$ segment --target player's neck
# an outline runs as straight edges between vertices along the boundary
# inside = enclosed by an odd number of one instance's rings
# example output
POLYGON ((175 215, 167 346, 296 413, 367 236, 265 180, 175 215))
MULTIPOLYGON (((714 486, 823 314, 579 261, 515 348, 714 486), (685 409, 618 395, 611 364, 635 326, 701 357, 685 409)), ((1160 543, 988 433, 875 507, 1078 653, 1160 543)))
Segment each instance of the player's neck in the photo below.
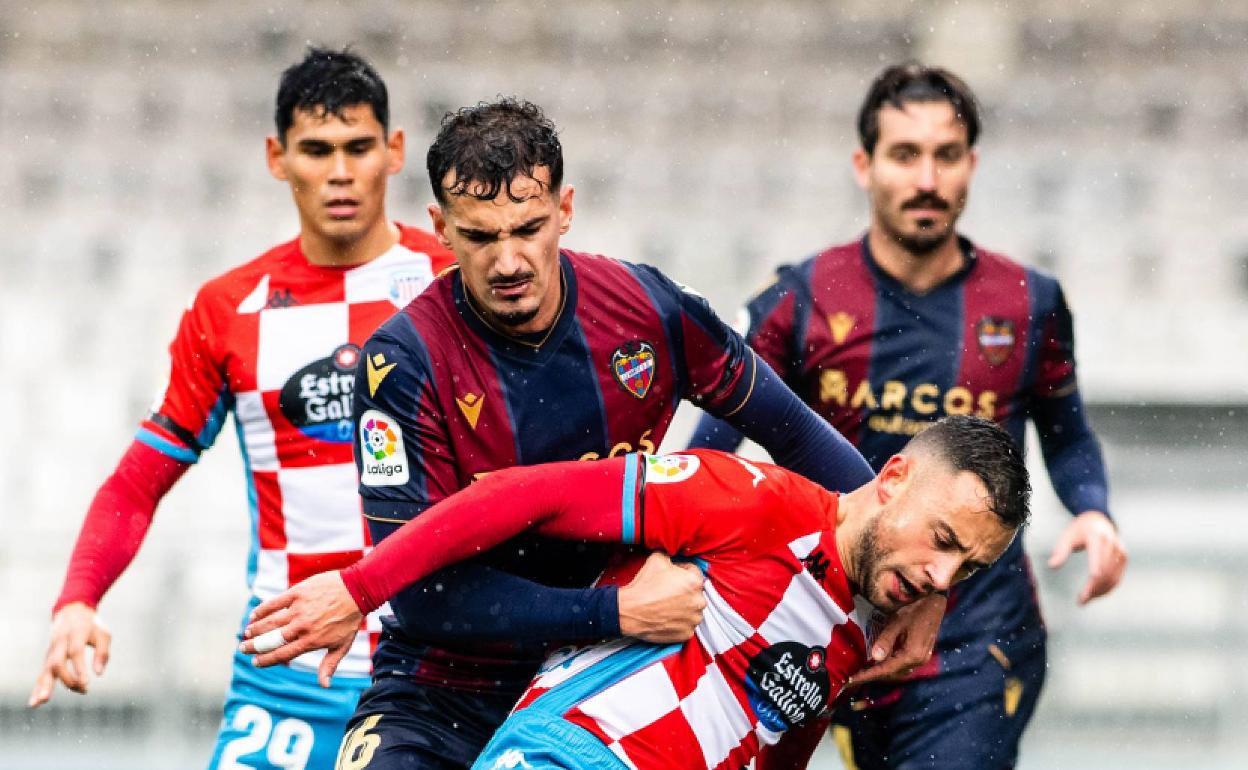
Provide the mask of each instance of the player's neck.
POLYGON ((851 586, 857 587, 861 585, 857 571, 859 567, 855 558, 858 543, 864 532, 869 502, 874 491, 875 482, 873 481, 857 489, 840 495, 837 504, 835 521, 831 523, 835 531, 836 549, 847 579, 851 586))
POLYGON ((308 262, 315 265, 331 267, 345 267, 367 263, 385 253, 399 241, 400 235, 398 226, 382 217, 361 236, 350 240, 339 240, 327 237, 306 226, 301 230, 300 241, 301 251, 308 262))
POLYGON ((930 252, 923 254, 915 254, 874 224, 867 235, 872 257, 879 268, 914 294, 927 293, 951 277, 964 267, 965 257, 956 236, 951 233, 948 239, 930 252))

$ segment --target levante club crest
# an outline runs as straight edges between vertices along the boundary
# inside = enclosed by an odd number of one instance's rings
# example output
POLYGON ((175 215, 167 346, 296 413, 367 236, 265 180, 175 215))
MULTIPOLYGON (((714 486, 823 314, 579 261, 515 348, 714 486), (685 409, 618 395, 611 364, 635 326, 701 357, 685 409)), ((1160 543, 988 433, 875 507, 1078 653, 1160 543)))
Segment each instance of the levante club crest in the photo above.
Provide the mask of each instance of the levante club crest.
POLYGON ((624 344, 615 350, 612 356, 611 367, 612 373, 621 386, 637 399, 643 399, 648 393, 654 381, 657 360, 654 348, 646 341, 632 341, 624 344))
POLYGON ((1001 365, 1009 358, 1014 348, 1016 339, 1014 321, 1001 318, 985 316, 977 324, 977 338, 980 349, 989 364, 995 366, 1001 365))

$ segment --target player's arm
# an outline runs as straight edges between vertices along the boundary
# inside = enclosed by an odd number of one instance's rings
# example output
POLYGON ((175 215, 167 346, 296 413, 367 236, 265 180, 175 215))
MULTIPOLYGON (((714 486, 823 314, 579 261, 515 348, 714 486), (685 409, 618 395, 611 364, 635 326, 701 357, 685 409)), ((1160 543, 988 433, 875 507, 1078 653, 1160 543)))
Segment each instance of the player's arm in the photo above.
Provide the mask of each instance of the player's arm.
POLYGON ((35 708, 50 699, 57 679, 73 692, 86 693, 91 670, 98 676, 105 671, 112 637, 95 615, 98 603, 135 557, 150 526, 159 502, 215 436, 224 412, 224 389, 210 342, 216 335, 207 301, 201 296, 185 313, 171 347, 171 376, 161 405, 142 424, 135 439, 92 499, 71 556, 62 589, 54 606, 48 651, 27 705, 35 708), (93 666, 89 669, 85 662, 85 647, 94 648, 93 666), (197 435, 188 426, 198 427, 197 435))
MULTIPOLYGON (((806 294, 794 276, 794 268, 785 266, 779 269, 775 281, 752 298, 743 310, 746 328, 742 332, 747 343, 784 381, 789 382, 799 365, 793 341, 798 307, 806 303, 806 294)), ((737 450, 744 438, 743 434, 726 421, 708 413, 702 413, 689 442, 689 448, 705 448, 731 452, 737 450)))
POLYGON ((719 417, 764 448, 777 464, 802 475, 833 491, 849 491, 869 482, 875 475, 855 447, 797 397, 763 359, 753 352, 742 337, 724 323, 701 296, 679 286, 649 266, 634 266, 637 275, 658 293, 662 292, 672 328, 672 336, 683 348, 687 385, 685 394, 694 404, 719 417))
MULTIPOLYGON (((552 588, 470 559, 450 566, 407 587, 391 598, 390 606, 402 627, 417 638, 495 641, 595 640, 624 634, 645 636, 683 633, 692 614, 683 611, 695 594, 680 573, 651 570, 639 585, 586 588, 552 588)), ((429 364, 422 358, 424 347, 418 338, 400 340, 383 330, 369 340, 357 379, 362 385, 356 391, 357 436, 356 449, 364 511, 375 543, 385 542, 404 522, 423 517, 433 502, 448 497, 460 487, 459 470, 428 379, 429 364), (368 447, 370 419, 375 430, 382 421, 395 435, 392 456, 386 444, 368 447), (400 473, 395 463, 401 459, 405 471, 400 473)))
POLYGON ((1073 551, 1087 550, 1090 577, 1078 597, 1080 605, 1107 593, 1118 584, 1126 568, 1127 554, 1109 512, 1107 472, 1101 448, 1088 420, 1076 378, 1072 318, 1061 290, 1054 284, 1041 284, 1040 290, 1053 292, 1052 310, 1040 324, 1038 372, 1031 399, 1031 415, 1036 426, 1050 480, 1062 503, 1075 517, 1059 538, 1049 561, 1049 567, 1059 568, 1073 551))
MULTIPOLYGON (((570 462, 501 470, 436 504, 395 531, 360 561, 343 571, 316 575, 257 607, 241 648, 246 654, 263 653, 255 661, 261 666, 284 662, 313 649, 330 649, 320 670, 321 682, 327 682, 362 618, 392 596, 430 576, 445 574, 446 568, 500 544, 526 531, 561 539, 603 542, 637 542, 640 457, 632 455, 590 463, 570 462)), ((699 585, 701 577, 689 577, 699 585)))

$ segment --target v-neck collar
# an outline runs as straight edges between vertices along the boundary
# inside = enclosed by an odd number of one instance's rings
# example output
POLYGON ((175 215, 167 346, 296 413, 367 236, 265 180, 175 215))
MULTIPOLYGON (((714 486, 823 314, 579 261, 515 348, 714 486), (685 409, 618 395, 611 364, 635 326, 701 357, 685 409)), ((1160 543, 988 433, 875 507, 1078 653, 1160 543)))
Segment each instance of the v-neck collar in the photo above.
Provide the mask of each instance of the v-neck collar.
POLYGON ((485 340, 490 348, 500 353, 524 362, 545 361, 557 350, 569 331, 575 323, 578 289, 575 270, 563 250, 559 253, 562 290, 560 307, 554 322, 546 332, 539 334, 536 343, 529 338, 534 335, 513 336, 502 333, 486 322, 464 288, 461 271, 455 271, 452 282, 453 299, 457 312, 473 332, 485 340))
POLYGON ((862 258, 868 269, 889 292, 911 300, 920 300, 963 282, 978 263, 978 255, 972 242, 963 236, 957 235, 957 241, 964 258, 964 264, 960 269, 924 293, 916 293, 885 271, 875 258, 870 248, 868 237, 865 233, 860 242, 862 258))

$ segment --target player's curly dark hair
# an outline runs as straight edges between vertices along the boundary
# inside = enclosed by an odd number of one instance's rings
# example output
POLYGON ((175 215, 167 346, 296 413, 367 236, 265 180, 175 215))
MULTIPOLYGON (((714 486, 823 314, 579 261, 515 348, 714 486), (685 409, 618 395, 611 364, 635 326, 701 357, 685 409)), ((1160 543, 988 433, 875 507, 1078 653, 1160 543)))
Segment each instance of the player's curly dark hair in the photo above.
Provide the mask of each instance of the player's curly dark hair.
POLYGON ((427 154, 427 171, 435 197, 442 206, 448 203, 448 195, 469 195, 481 200, 492 200, 503 190, 513 201, 521 202, 512 192, 512 183, 519 177, 533 178, 535 168, 547 167, 550 177, 550 191, 557 191, 561 187, 563 172, 563 155, 556 128, 538 106, 528 101, 508 97, 463 108, 444 117, 439 131, 427 154), (444 181, 451 170, 454 174, 452 186, 444 187, 444 181))
POLYGON ((974 146, 980 131, 979 105, 969 86, 960 78, 944 68, 926 66, 916 62, 909 62, 890 66, 880 73, 872 83, 858 113, 857 127, 861 144, 868 155, 873 153, 879 138, 879 112, 886 104, 901 110, 906 102, 923 102, 948 101, 956 116, 966 126, 968 145, 974 146))
POLYGON ((913 438, 906 448, 933 449, 956 470, 973 472, 983 483, 989 495, 991 508, 1004 525, 1012 529, 1023 526, 1029 518, 1030 482, 1023 455, 1009 434, 994 422, 980 417, 957 415, 942 418, 913 438))
POLYGON ((389 116, 387 87, 377 71, 363 58, 347 49, 339 51, 310 45, 303 60, 289 67, 283 72, 277 94, 274 117, 279 140, 285 145, 287 132, 293 123, 295 110, 306 110, 322 116, 332 115, 341 118, 345 109, 367 103, 372 109, 375 117, 387 133, 389 116))

